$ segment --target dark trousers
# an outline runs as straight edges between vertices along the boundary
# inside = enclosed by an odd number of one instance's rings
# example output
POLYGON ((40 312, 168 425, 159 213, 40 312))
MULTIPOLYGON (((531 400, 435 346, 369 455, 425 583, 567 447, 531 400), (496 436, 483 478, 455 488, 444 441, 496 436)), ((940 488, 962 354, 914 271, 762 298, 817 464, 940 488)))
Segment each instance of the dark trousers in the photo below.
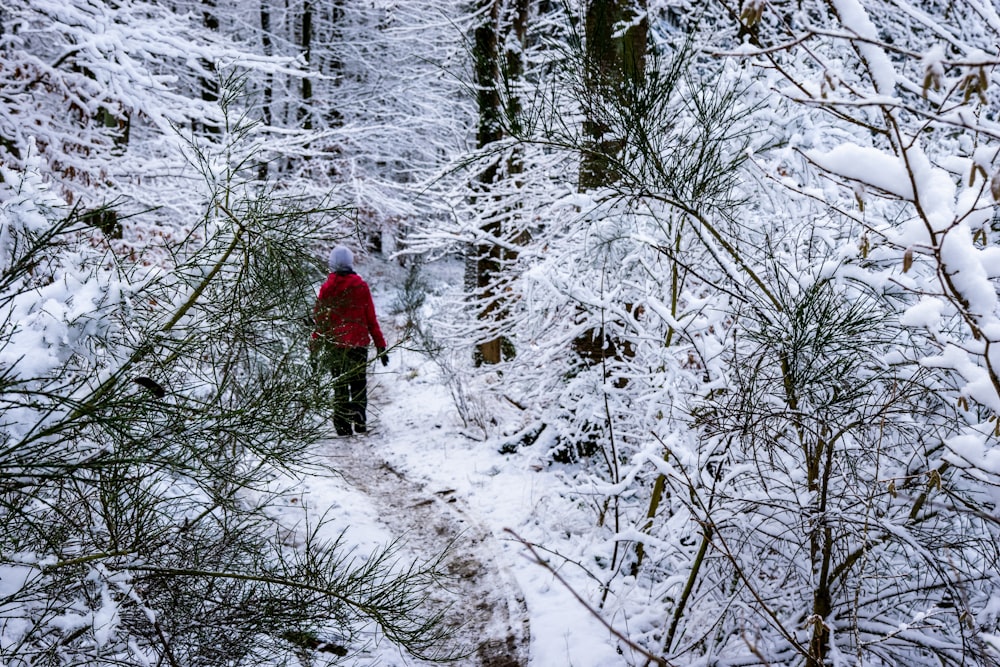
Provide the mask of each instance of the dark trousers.
POLYGON ((351 435, 352 429, 359 433, 366 431, 367 389, 366 385, 367 347, 356 347, 340 348, 332 347, 327 350, 330 369, 334 377, 334 428, 339 435, 351 435))

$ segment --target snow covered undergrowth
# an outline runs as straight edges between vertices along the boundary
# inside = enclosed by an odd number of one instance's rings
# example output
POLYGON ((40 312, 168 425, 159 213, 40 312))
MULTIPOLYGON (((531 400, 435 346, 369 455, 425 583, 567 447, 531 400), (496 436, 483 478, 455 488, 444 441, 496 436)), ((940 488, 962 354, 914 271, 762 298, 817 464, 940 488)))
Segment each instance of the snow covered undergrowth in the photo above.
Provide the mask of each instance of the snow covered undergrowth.
MULTIPOLYGON (((456 507, 470 523, 483 529, 487 536, 483 548, 507 578, 482 577, 482 586, 510 585, 510 591, 480 590, 479 598, 523 596, 530 635, 530 656, 524 664, 536 667, 563 665, 580 667, 635 664, 617 649, 620 642, 574 596, 574 591, 584 596, 598 589, 594 578, 584 569, 596 559, 592 509, 573 496, 565 480, 566 471, 540 459, 542 452, 527 448, 513 454, 499 454, 499 442, 484 440, 464 426, 436 364, 400 339, 390 312, 401 269, 391 265, 373 266, 370 259, 358 269, 371 285, 382 326, 392 347, 389 367, 374 366, 369 375, 369 419, 373 427, 370 434, 343 439, 334 437, 316 455, 335 471, 351 464, 346 459, 360 448, 375 475, 380 467, 426 493, 426 504, 436 506, 439 513, 456 507), (538 552, 574 590, 567 588, 550 570, 534 561, 522 542, 545 546, 538 552)), ((420 538, 422 532, 433 532, 425 513, 413 511, 420 499, 371 497, 348 481, 349 473, 343 476, 318 474, 306 478, 290 509, 305 506, 313 516, 327 519, 330 536, 345 530, 346 541, 363 554, 401 537, 401 553, 431 560, 439 554, 420 552, 428 544, 420 538)), ((372 650, 356 658, 356 664, 411 666, 421 664, 383 641, 372 650)), ((443 267, 438 280, 447 282, 460 267, 443 267)), ((458 664, 493 664, 472 654, 458 664)), ((460 552, 470 546, 460 535, 453 548, 460 552)), ((480 638, 460 635, 456 638, 467 647, 480 638)), ((503 419, 503 406, 497 406, 497 419, 503 419)), ((496 433, 504 433, 503 424, 497 424, 496 433)))

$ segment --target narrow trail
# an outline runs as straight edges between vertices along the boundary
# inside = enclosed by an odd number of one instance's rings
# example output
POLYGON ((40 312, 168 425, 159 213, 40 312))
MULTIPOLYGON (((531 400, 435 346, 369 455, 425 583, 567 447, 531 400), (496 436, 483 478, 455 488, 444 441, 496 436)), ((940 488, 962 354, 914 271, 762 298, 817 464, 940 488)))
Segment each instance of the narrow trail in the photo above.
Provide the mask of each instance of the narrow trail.
MULTIPOLYGON (((457 664, 470 667, 527 667, 530 638, 528 615, 523 595, 512 577, 497 561, 495 555, 501 551, 493 533, 470 515, 452 488, 438 488, 420 480, 413 480, 394 468, 379 455, 379 433, 372 434, 332 440, 327 449, 329 463, 352 487, 365 494, 378 509, 381 522, 391 534, 402 539, 410 551, 433 558, 450 549, 443 568, 451 576, 440 596, 451 606, 447 622, 454 627, 456 641, 472 653, 457 664)), ((416 667, 425 663, 409 659, 401 665, 416 667)))
MULTIPOLYGON (((404 550, 423 560, 435 559, 448 550, 442 567, 449 577, 439 597, 451 607, 445 622, 454 630, 455 643, 470 655, 455 664, 461 667, 527 667, 529 663, 530 627, 524 595, 507 567, 501 562, 504 551, 492 530, 471 511, 459 492, 394 465, 391 445, 409 441, 417 448, 435 440, 440 434, 422 431, 419 418, 409 411, 415 397, 424 393, 448 395, 441 384, 420 373, 408 372, 423 362, 404 348, 390 351, 392 362, 387 370, 372 364, 369 376, 369 420, 373 430, 366 435, 331 439, 323 449, 325 462, 376 509, 381 524, 390 535, 401 540, 404 550)), ((402 269, 394 264, 371 262, 363 272, 372 285, 377 311, 384 315, 392 311, 391 302, 396 296, 395 286, 404 283, 402 269)), ((462 264, 440 267, 442 284, 450 284, 461 275, 462 264)), ((390 341, 400 341, 404 333, 394 328, 391 316, 380 317, 383 330, 390 341)), ((423 667, 428 664, 405 655, 386 667, 423 667)))

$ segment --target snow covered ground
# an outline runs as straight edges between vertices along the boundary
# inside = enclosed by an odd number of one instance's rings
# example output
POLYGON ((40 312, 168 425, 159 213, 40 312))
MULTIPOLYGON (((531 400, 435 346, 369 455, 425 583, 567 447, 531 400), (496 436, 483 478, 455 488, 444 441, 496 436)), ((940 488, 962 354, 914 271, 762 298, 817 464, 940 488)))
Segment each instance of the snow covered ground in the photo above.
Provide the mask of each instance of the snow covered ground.
MULTIPOLYGON (((499 454, 497 443, 472 436, 464 427, 436 365, 416 350, 393 347, 388 368, 376 365, 370 375, 369 418, 374 429, 365 436, 330 439, 316 455, 341 474, 308 476, 296 501, 315 515, 325 515, 332 533, 346 528, 346 539, 361 551, 401 538, 414 558, 433 558, 450 539, 455 539, 449 570, 459 579, 453 587, 455 620, 465 624, 456 637, 471 654, 458 664, 497 667, 509 665, 594 667, 635 663, 617 650, 619 642, 550 570, 534 561, 522 541, 544 547, 538 553, 580 594, 596 590, 594 578, 585 569, 594 562, 591 540, 594 513, 580 498, 573 498, 563 480, 569 471, 547 465, 529 448, 511 455, 499 454)), ((399 267, 366 262, 357 269, 370 282, 383 328, 392 346, 399 338, 389 308, 402 275, 399 267)), ((358 665, 412 666, 423 665, 383 642, 355 660, 358 665)), ((445 273, 436 278, 445 281, 455 278, 445 273)))

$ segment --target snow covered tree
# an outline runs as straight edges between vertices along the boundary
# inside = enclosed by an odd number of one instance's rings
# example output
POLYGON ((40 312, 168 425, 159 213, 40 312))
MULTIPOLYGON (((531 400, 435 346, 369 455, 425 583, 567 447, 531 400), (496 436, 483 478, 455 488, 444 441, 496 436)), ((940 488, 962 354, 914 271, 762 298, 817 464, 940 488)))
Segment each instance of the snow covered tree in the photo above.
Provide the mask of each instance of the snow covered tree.
POLYGON ((69 198, 100 202, 100 195, 124 181, 147 175, 128 159, 133 153, 155 154, 158 139, 175 136, 173 127, 210 126, 220 123, 216 101, 201 99, 207 85, 217 85, 216 60, 253 57, 223 42, 218 35, 156 3, 18 2, 4 6, 4 32, 0 42, 3 64, 0 117, 7 161, 14 165, 25 159, 30 136, 50 173, 57 174, 69 198))
MULTIPOLYGON (((997 8, 980 2, 961 2, 949 7, 908 5, 901 16, 889 2, 811 3, 801 14, 775 15, 762 5, 749 5, 741 16, 747 30, 753 30, 762 50, 748 53, 748 62, 791 75, 785 63, 803 58, 794 77, 783 78, 781 92, 813 120, 837 127, 837 134, 825 140, 802 141, 760 166, 773 175, 781 158, 795 179, 786 183, 794 189, 805 191, 818 171, 828 187, 803 194, 822 198, 851 224, 852 261, 877 274, 900 267, 899 282, 921 298, 905 319, 940 335, 936 365, 965 379, 960 395, 981 406, 978 417, 986 417, 1000 407, 990 328, 996 316, 996 289, 991 280, 989 237, 1000 190, 996 119, 990 110, 996 103, 995 68, 1000 59, 989 55, 1000 27, 997 8), (839 29, 851 34, 824 34, 839 29)), ((969 436, 981 438, 993 429, 970 412, 969 436)))
POLYGON ((283 526, 271 509, 283 492, 281 478, 310 462, 309 446, 326 436, 330 402, 304 350, 309 327, 304 324, 321 271, 312 248, 333 211, 316 209, 288 193, 261 190, 247 171, 256 164, 245 126, 229 121, 238 88, 223 85, 221 132, 191 146, 192 162, 206 178, 197 197, 208 204, 180 243, 165 237, 159 264, 114 256, 81 226, 79 211, 57 195, 45 175, 44 162, 29 140, 23 170, 4 169, 0 192, 0 413, 0 570, 3 574, 0 655, 5 663, 170 664, 273 664, 294 659, 332 661, 362 646, 372 626, 405 649, 433 659, 446 653, 435 612, 424 604, 437 574, 432 563, 397 564, 392 549, 354 555, 321 526, 283 526))
MULTIPOLYGON (((522 408, 520 425, 497 437, 506 451, 532 445, 569 464, 608 539, 595 553, 600 600, 609 614, 629 614, 630 598, 665 599, 662 625, 648 624, 640 643, 670 664, 715 657, 747 664, 813 664, 904 660, 916 664, 994 664, 996 562, 988 485, 996 484, 992 327, 996 301, 992 248, 996 128, 990 109, 996 10, 977 2, 924 6, 870 2, 649 4, 648 81, 627 95, 606 95, 600 115, 621 130, 599 191, 567 193, 568 157, 594 141, 579 121, 588 99, 573 56, 572 28, 547 34, 563 40, 565 58, 529 59, 526 79, 543 91, 522 124, 524 227, 531 235, 505 276, 509 330, 519 355, 504 365, 501 392, 522 408), (597 349, 581 356, 573 341, 594 330, 597 349)), ((477 233, 461 225, 448 239, 477 233)))
MULTIPOLYGON (((991 664, 990 652, 963 621, 968 601, 979 600, 993 586, 968 574, 996 567, 990 522, 935 500, 952 467, 941 460, 942 442, 953 429, 955 414, 931 373, 909 363, 916 351, 880 294, 861 284, 830 277, 809 282, 787 273, 792 283, 768 280, 776 300, 748 304, 731 333, 736 340, 731 352, 717 361, 730 380, 716 385, 692 414, 700 437, 697 463, 684 463, 693 452, 680 445, 668 447, 671 520, 686 517, 699 526, 696 551, 684 590, 672 612, 663 648, 672 660, 690 651, 741 652, 748 646, 767 661, 798 661, 818 666, 844 655, 861 664, 927 654, 947 664, 991 664), (720 629, 707 645, 699 629, 710 621, 720 629)), ((956 484, 946 492, 964 506, 983 502, 980 490, 956 484)))
POLYGON ((520 109, 529 4, 526 0, 486 0, 477 7, 478 23, 474 29, 472 54, 477 105, 479 114, 476 142, 482 156, 472 206, 479 209, 482 221, 479 240, 468 249, 467 286, 474 297, 478 316, 492 332, 477 344, 476 361, 494 365, 501 361, 504 345, 510 340, 504 333, 505 307, 499 286, 504 279, 503 273, 516 254, 513 248, 517 233, 511 234, 510 230, 517 227, 516 195, 518 174, 522 165, 514 147, 503 141, 518 131, 508 125, 516 123, 520 109))
POLYGON ((671 661, 691 652, 749 651, 744 660, 817 664, 905 661, 911 664, 995 664, 993 598, 996 585, 995 525, 979 511, 992 505, 981 483, 996 473, 986 461, 994 445, 988 335, 977 326, 992 320, 996 293, 982 267, 990 252, 985 246, 994 205, 988 179, 996 152, 992 121, 976 107, 991 93, 985 81, 956 77, 935 96, 934 85, 948 68, 982 62, 983 30, 968 30, 973 15, 995 27, 995 11, 975 2, 948 8, 906 6, 906 14, 879 2, 802 3, 795 8, 748 2, 738 7, 722 2, 722 12, 704 29, 705 47, 761 66, 760 80, 777 81, 786 100, 769 99, 756 116, 767 142, 754 153, 763 196, 747 199, 741 235, 721 245, 747 280, 728 284, 735 298, 720 325, 726 337, 710 336, 725 353, 705 357, 704 406, 692 405, 699 435, 712 437, 697 444, 668 441, 669 480, 677 482, 664 520, 693 517, 699 527, 688 576, 668 626, 665 654, 671 661), (939 40, 969 60, 940 58, 939 40), (710 640, 697 629, 708 625, 719 628, 710 640), (718 614, 704 616, 716 595, 718 614))

